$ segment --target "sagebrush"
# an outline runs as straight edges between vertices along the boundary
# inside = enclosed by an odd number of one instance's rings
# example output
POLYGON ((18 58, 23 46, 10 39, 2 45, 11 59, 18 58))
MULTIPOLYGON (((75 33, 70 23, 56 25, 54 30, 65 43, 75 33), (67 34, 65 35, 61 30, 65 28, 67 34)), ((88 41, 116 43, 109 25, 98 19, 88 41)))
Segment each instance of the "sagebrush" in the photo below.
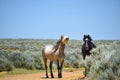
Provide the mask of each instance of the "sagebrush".
MULTIPOLYGON (((86 60, 83 60, 81 52, 81 47, 84 41, 72 40, 67 43, 65 50, 65 58, 64 67, 68 67, 77 68, 83 67, 87 70, 84 72, 88 80, 119 80, 120 78, 120 41, 118 40, 97 40, 93 42, 95 43, 97 48, 91 51, 92 55, 86 57, 86 60)), ((33 39, 0 39, 0 71, 10 71, 16 69, 14 68, 19 68, 34 69, 44 69, 44 65, 43 63, 41 51, 44 46, 48 44, 51 44, 55 45, 57 41, 58 40, 51 40, 33 39)))

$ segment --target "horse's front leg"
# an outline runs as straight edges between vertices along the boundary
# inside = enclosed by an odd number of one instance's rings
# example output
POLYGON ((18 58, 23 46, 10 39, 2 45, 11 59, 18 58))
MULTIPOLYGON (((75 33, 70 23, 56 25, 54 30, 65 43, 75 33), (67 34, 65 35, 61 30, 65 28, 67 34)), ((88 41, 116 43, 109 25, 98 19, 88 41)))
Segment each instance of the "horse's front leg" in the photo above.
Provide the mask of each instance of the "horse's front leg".
POLYGON ((83 61, 84 59, 85 61, 86 54, 84 50, 82 50, 83 61))
POLYGON ((52 67, 53 61, 50 61, 50 67, 49 65, 50 68, 51 78, 54 78, 53 71, 52 72, 52 67))
POLYGON ((83 60, 85 60, 86 54, 82 54, 83 58, 83 60))
POLYGON ((58 78, 62 78, 62 68, 64 60, 60 62, 58 61, 57 60, 58 72, 58 78))

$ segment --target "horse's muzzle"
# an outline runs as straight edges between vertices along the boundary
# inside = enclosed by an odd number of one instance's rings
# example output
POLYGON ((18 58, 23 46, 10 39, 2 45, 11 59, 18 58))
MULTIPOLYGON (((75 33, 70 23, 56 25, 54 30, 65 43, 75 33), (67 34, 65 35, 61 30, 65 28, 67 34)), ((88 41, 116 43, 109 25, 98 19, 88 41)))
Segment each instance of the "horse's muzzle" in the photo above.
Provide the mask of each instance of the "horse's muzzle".
POLYGON ((70 38, 66 38, 67 42, 69 39, 70 38))
POLYGON ((69 40, 69 38, 67 38, 64 40, 64 44, 67 44, 69 40))

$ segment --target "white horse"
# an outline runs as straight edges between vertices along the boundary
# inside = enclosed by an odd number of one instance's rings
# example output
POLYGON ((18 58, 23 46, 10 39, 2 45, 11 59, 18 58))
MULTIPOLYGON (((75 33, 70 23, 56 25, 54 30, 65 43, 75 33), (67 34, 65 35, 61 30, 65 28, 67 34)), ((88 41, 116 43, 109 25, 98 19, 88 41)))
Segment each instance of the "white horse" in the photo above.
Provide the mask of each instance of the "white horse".
POLYGON ((46 71, 46 78, 49 78, 47 70, 47 60, 50 60, 50 65, 49 66, 50 68, 51 78, 55 78, 54 77, 52 70, 52 67, 53 61, 57 61, 58 76, 58 78, 62 78, 62 67, 64 60, 65 55, 64 54, 65 44, 67 44, 69 40, 69 37, 67 36, 63 36, 62 34, 60 41, 59 39, 55 46, 51 45, 46 45, 44 49, 42 50, 42 54, 43 58, 46 71))

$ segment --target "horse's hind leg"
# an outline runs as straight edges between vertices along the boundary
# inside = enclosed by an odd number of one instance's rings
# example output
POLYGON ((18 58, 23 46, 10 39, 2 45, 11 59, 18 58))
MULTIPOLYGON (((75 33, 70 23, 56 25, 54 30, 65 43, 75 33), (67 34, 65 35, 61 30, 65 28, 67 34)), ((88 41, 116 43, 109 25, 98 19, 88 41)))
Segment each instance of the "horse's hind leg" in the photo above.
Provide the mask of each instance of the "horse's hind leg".
POLYGON ((51 78, 55 78, 54 77, 52 70, 52 67, 53 61, 50 61, 50 67, 49 65, 50 68, 51 78))
POLYGON ((49 78, 47 70, 47 60, 48 59, 44 58, 44 63, 46 71, 46 78, 49 78))

